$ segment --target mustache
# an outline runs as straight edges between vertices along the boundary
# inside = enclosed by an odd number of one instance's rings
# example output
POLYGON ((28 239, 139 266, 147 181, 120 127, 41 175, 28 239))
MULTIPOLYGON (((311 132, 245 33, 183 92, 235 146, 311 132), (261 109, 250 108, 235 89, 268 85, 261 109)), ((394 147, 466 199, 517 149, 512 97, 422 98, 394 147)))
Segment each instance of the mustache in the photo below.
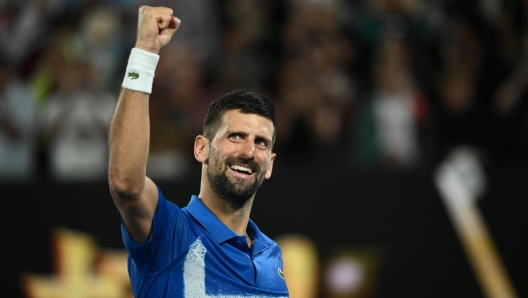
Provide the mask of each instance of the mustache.
POLYGON ((246 158, 242 156, 233 156, 226 159, 226 163, 228 166, 233 164, 242 165, 251 169, 254 173, 259 173, 261 169, 259 164, 256 162, 254 157, 250 158, 246 158))

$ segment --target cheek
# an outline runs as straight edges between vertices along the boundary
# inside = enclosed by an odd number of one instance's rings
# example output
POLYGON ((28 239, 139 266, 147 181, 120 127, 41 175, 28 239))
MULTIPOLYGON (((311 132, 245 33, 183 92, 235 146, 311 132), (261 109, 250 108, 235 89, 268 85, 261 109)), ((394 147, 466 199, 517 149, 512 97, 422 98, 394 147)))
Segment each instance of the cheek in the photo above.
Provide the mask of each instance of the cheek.
POLYGON ((219 161, 219 156, 218 152, 215 148, 211 147, 210 147, 208 155, 208 164, 213 167, 217 166, 220 162, 219 161))
POLYGON ((262 160, 261 165, 262 165, 262 169, 267 172, 268 171, 271 164, 271 157, 267 154, 260 160, 262 160))
POLYGON ((226 140, 217 143, 211 148, 214 152, 215 157, 219 159, 223 158, 223 157, 232 155, 236 153, 240 148, 240 144, 234 143, 226 140))

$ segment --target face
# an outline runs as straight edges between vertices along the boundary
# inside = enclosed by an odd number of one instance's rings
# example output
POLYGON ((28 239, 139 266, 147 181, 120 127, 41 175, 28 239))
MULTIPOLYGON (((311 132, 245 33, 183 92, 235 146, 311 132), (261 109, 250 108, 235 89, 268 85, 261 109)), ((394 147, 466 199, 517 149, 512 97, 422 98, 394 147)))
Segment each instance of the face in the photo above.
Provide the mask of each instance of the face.
POLYGON ((271 153, 272 139, 274 128, 272 122, 266 118, 258 115, 241 113, 236 109, 225 112, 223 120, 213 140, 208 145, 207 162, 207 176, 213 192, 236 209, 241 208, 254 195, 265 179, 270 178, 275 154, 271 153))

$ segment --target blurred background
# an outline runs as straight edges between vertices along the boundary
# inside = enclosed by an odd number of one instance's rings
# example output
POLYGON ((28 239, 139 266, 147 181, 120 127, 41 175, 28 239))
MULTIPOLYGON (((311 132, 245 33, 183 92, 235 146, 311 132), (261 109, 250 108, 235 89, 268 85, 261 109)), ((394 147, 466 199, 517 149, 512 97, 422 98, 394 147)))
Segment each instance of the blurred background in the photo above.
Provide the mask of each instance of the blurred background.
POLYGON ((170 45, 162 51, 150 102, 151 138, 148 174, 162 188, 166 197, 182 207, 199 191, 200 164, 193 159, 192 148, 195 135, 200 134, 205 110, 212 100, 233 89, 250 89, 267 95, 276 105, 278 130, 274 174, 258 193, 251 217, 263 231, 280 244, 285 258, 285 273, 293 298, 328 297, 528 297, 526 239, 528 219, 525 206, 528 157, 528 1, 518 0, 164 0, 0 0, 0 184, 3 266, 2 297, 130 297, 118 219, 106 182, 107 158, 107 132, 137 28, 137 10, 141 4, 171 7, 183 23, 170 45))

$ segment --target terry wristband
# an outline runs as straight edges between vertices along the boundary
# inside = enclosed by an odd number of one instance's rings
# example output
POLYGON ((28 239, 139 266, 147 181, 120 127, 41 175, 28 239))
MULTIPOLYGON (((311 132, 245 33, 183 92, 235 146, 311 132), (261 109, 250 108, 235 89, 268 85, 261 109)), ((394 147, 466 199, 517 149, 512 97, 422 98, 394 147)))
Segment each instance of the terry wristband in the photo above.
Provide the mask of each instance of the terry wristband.
POLYGON ((159 60, 159 55, 142 50, 137 48, 133 48, 129 57, 128 63, 124 80, 123 79, 122 87, 124 88, 149 94, 152 92, 152 86, 156 67, 159 60))

